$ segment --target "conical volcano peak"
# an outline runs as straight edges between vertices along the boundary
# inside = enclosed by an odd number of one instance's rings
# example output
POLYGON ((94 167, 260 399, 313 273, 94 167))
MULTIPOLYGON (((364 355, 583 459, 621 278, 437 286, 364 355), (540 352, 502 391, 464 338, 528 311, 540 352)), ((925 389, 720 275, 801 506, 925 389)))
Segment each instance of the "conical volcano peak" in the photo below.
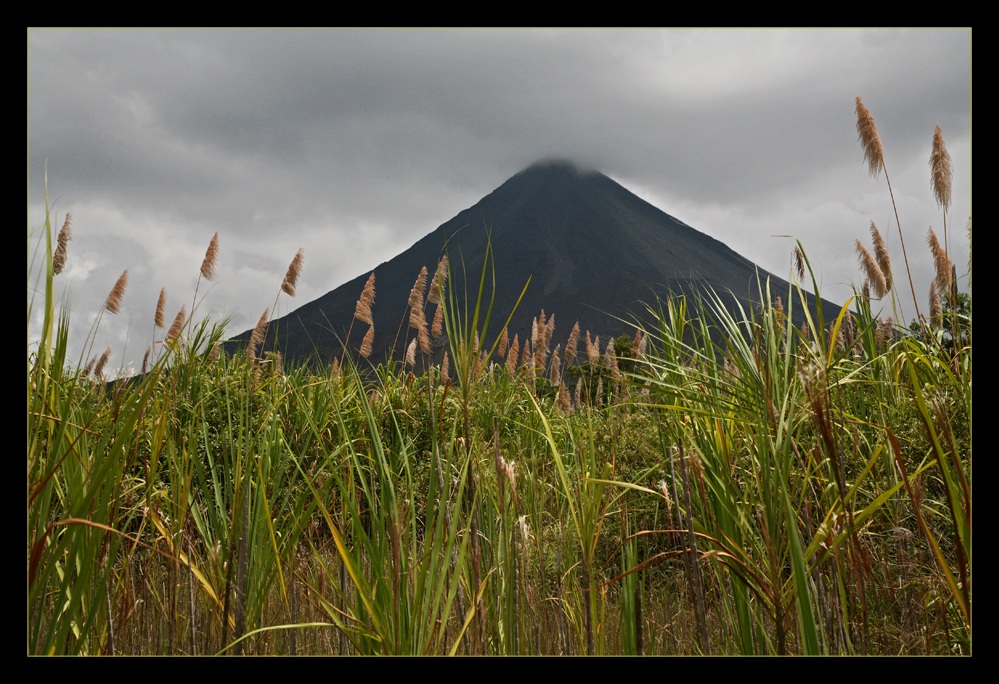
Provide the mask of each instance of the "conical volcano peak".
MULTIPOLYGON (((720 293, 747 309, 759 291, 758 277, 770 278, 774 291, 787 291, 789 283, 763 271, 717 240, 672 217, 603 174, 569 159, 542 159, 512 177, 476 203, 419 240, 409 249, 374 269, 379 294, 373 312, 373 361, 404 358, 406 351, 406 319, 413 282, 423 267, 432 272, 445 252, 450 258, 449 291, 459 298, 479 292, 483 264, 490 259, 497 276, 487 295, 494 309, 491 320, 509 321, 508 335, 530 339, 534 317, 542 310, 555 315, 570 329, 577 321, 582 329, 606 339, 634 331, 628 321, 641 319, 660 296, 720 293)), ((365 332, 350 329, 356 304, 370 272, 365 273, 274 323, 264 349, 281 349, 285 359, 326 363, 343 355, 342 341, 355 354, 365 332)), ((455 303, 456 311, 468 310, 464 300, 455 303)), ((828 303, 830 315, 840 308, 828 303)), ((249 339, 249 330, 236 340, 249 339)), ((487 336, 500 334, 489 329, 487 336)))
POLYGON ((595 169, 566 158, 546 158, 538 161, 526 168, 521 174, 536 172, 548 171, 554 173, 567 173, 575 175, 586 175, 599 173, 595 169))

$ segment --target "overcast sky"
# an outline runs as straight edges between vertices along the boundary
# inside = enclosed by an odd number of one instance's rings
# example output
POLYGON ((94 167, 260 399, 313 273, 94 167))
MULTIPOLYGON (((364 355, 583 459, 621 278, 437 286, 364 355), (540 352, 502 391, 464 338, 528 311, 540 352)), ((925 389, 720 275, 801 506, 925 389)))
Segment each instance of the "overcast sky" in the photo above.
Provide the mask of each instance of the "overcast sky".
MULTIPOLYGON (((124 269, 130 274, 121 313, 102 317, 90 355, 113 349, 108 369, 137 368, 153 335, 153 316, 160 289, 166 287, 168 324, 183 304, 190 311, 202 261, 213 234, 219 232, 220 250, 216 279, 199 287, 197 319, 229 317, 231 336, 253 327, 265 308, 272 307, 285 272, 300 247, 305 254, 295 299, 281 295, 275 316, 282 316, 391 258, 537 160, 557 156, 599 170, 656 206, 783 278, 789 278, 793 237, 802 240, 826 298, 843 302, 862 281, 853 242, 859 238, 871 249, 869 222, 876 222, 892 252, 902 313, 914 312, 886 179, 869 177, 856 131, 855 98, 860 95, 878 126, 921 310, 925 313, 933 268, 925 237, 931 225, 942 241, 944 218, 933 197, 928 164, 934 127, 940 124, 954 166, 953 202, 947 217, 949 245, 963 291, 968 289, 968 223, 971 212, 971 29, 437 30, 54 30, 28 30, 29 253, 44 219, 45 172, 57 230, 69 210, 73 217, 73 240, 55 293, 70 307, 72 361, 85 353, 83 346, 109 292, 124 269)), ((38 305, 29 320, 29 352, 37 335, 38 305)), ((29 272, 29 297, 37 282, 29 272)))

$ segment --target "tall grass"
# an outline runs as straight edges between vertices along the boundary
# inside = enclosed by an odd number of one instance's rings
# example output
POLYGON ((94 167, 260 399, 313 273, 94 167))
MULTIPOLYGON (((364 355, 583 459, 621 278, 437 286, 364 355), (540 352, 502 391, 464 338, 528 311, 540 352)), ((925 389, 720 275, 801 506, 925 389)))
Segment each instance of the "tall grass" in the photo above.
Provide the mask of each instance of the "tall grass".
MULTIPOLYGON (((325 371, 284 365, 278 354, 260 351, 271 309, 266 310, 245 353, 218 355, 226 323, 196 319, 197 298, 165 333, 160 296, 152 362, 141 377, 110 383, 67 360, 69 315, 52 296, 60 269, 72 257, 53 214, 33 237, 28 319, 41 308, 41 332, 28 353, 28 651, 32 654, 573 654, 962 654, 971 653, 971 314, 924 320, 909 333, 884 320, 862 288, 830 320, 806 307, 805 284, 819 294, 803 244, 794 245, 793 285, 778 293, 763 281, 745 308, 723 292, 695 300, 674 296, 650 304, 652 324, 627 341, 554 326, 556 312, 539 316, 531 339, 509 341, 510 313, 493 309, 497 269, 491 247, 470 292, 458 292, 450 271, 465 265, 446 251, 426 292, 426 270, 417 279, 405 328, 415 356, 371 366, 361 340, 325 371), (588 354, 576 360, 577 343, 584 333, 588 354)), ((863 279, 891 265, 872 224, 875 254, 864 260, 863 279)), ((374 277, 360 294, 356 318, 371 327, 374 277)), ((299 251, 278 291, 292 295, 303 266, 299 251)), ((208 280, 220 246, 216 234, 200 268, 208 280)))

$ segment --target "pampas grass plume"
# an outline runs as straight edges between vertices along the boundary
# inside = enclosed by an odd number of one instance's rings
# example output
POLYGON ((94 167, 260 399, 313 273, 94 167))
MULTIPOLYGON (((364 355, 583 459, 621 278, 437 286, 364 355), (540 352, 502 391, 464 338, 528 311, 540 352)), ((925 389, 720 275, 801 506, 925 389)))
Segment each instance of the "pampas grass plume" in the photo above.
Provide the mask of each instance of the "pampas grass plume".
POLYGON ((575 360, 578 349, 578 344, 580 333, 580 331, 578 320, 574 325, 568 339, 564 357, 567 365, 571 365, 575 360))
POLYGON ((369 358, 373 350, 374 329, 373 325, 370 326, 363 339, 360 349, 360 354, 365 358, 369 358))
POLYGON ((935 327, 939 327, 942 319, 942 304, 938 288, 935 284, 931 284, 929 295, 930 316, 931 324, 935 327))
POLYGON ((372 310, 375 294, 375 275, 372 271, 363 289, 360 299, 357 301, 355 311, 355 318, 360 321, 366 323, 370 326, 373 325, 372 310))
POLYGON ((300 248, 289 266, 282 284, 281 289, 290 296, 294 297, 296 293, 296 285, 301 272, 304 255, 304 251, 300 248))
POLYGON ((65 265, 67 254, 67 249, 68 241, 72 239, 71 227, 72 219, 71 213, 67 212, 64 223, 58 235, 57 242, 57 247, 53 257, 53 273, 57 275, 61 273, 65 265))
POLYGON ((857 121, 856 126, 869 172, 872 177, 877 177, 884 165, 884 149, 872 115, 858 95, 856 99, 856 109, 857 121))
POLYGON ((860 265, 865 274, 866 282, 870 284, 875 294, 879 299, 887 293, 887 285, 885 277, 875 259, 859 240, 855 240, 855 245, 860 265))
POLYGON ((201 274, 206 280, 210 281, 214 279, 215 275, 215 269, 218 257, 219 245, 219 236, 216 230, 206 252, 201 268, 201 274))
POLYGON ((124 293, 127 286, 128 278, 128 270, 126 269, 117 280, 108 297, 105 303, 106 310, 113 314, 119 314, 124 293))
POLYGON ((871 221, 870 230, 874 247, 874 256, 879 267, 885 279, 886 292, 891 290, 893 283, 892 266, 889 251, 883 238, 873 221, 871 221))
POLYGON ((423 298, 425 289, 427 274, 427 268, 423 266, 416 280, 409 296, 408 305, 411 309, 423 309, 423 298))
POLYGON ((166 294, 165 286, 163 289, 162 287, 157 303, 154 318, 154 323, 156 327, 161 329, 166 327, 165 320, 166 294))
POLYGON ((171 341, 177 339, 186 321, 186 309, 184 305, 177 314, 167 333, 166 341, 171 341))
POLYGON ((446 283, 448 272, 448 261, 447 254, 441 258, 430 285, 430 290, 427 294, 427 302, 433 304, 440 304, 442 291, 446 283))
POLYGON ((431 328, 431 336, 435 338, 439 337, 443 332, 443 307, 438 304, 431 328))
POLYGON ((93 370, 93 377, 99 381, 103 381, 103 371, 110 357, 112 351, 109 346, 103 353, 97 362, 93 370))
POLYGON ((953 171, 951 158, 945 144, 939 124, 937 124, 934 132, 931 155, 929 162, 931 169, 931 185, 938 205, 946 212, 951 202, 953 171))
POLYGON ((264 340, 265 329, 268 323, 269 309, 265 309, 252 332, 247 348, 247 357, 251 359, 256 358, 257 349, 264 340))
POLYGON ((949 296, 951 285, 951 279, 952 271, 951 264, 946 252, 940 244, 931 226, 927 235, 927 242, 929 246, 934 260, 935 270, 935 283, 941 293, 949 296))

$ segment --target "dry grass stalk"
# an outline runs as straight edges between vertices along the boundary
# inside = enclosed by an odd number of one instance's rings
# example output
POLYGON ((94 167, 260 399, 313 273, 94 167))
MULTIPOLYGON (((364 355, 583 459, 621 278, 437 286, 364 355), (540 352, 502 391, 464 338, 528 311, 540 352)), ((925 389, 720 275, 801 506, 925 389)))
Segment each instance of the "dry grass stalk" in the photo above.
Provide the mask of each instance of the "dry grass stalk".
POLYGON ((946 252, 940 244, 931 226, 927 235, 927 242, 929 246, 934 260, 935 270, 935 282, 941 294, 949 296, 951 287, 951 280, 952 270, 950 260, 946 252))
POLYGON ((424 265, 421 270, 416 280, 409 296, 408 305, 411 309, 418 309, 422 310, 423 306, 423 299, 428 271, 424 265))
POLYGON ((362 341, 359 352, 362 357, 369 358, 373 350, 374 330, 373 324, 368 329, 362 341))
POLYGON ((264 340, 265 331, 268 323, 269 309, 265 309, 258 322, 253 330, 248 344, 246 353, 248 358, 252 359, 256 359, 257 350, 264 340))
POLYGON ((530 352, 530 346, 525 339, 525 341, 522 347, 519 367, 531 370, 533 367, 534 354, 530 352))
POLYGON ((935 284, 931 284, 930 289, 929 297, 930 317, 931 325, 937 328, 941 326, 943 312, 941 299, 938 288, 935 284))
POLYGON ((894 334, 893 330, 894 326, 892 317, 888 317, 887 319, 879 319, 876 332, 875 333, 875 340, 878 347, 883 349, 893 340, 894 334))
POLYGON ((891 290, 893 283, 892 266, 889 252, 885 241, 873 221, 871 221, 870 230, 874 247, 874 255, 880 269, 885 279, 886 285, 886 292, 891 290))
POLYGON ((118 314, 120 311, 123 297, 128 281, 128 270, 126 269, 117 280, 108 297, 105 303, 106 310, 113 314, 118 314))
POLYGON ((553 386, 557 386, 561 384, 561 372, 559 355, 560 345, 558 345, 552 355, 552 358, 550 372, 550 381, 553 386))
POLYGON ((614 340, 612 337, 608 342, 604 356, 605 364, 611 372, 612 377, 617 381, 620 377, 619 369, 617 361, 616 352, 614 346, 614 340))
POLYGON ((53 258, 53 273, 57 275, 61 273, 65 265, 67 254, 68 241, 72 239, 72 233, 71 229, 72 217, 68 211, 65 220, 57 238, 57 246, 53 258))
POLYGON ((165 287, 162 288, 158 298, 154 318, 154 323, 156 327, 162 329, 166 327, 165 320, 166 294, 165 287))
POLYGON ((572 404, 569 392, 565 384, 560 384, 559 389, 559 407, 564 415, 568 415, 572 413, 572 404))
POLYGON ((166 335, 165 341, 169 342, 178 338, 186 321, 186 307, 184 305, 178 312, 166 335))
MULTIPOLYGON (((644 358, 647 347, 648 337, 641 330, 637 330, 635 336, 632 347, 632 354, 633 358, 638 359, 644 358)), ((778 306, 782 305, 778 296, 778 306)))
MULTIPOLYGON (((540 320, 537 327, 537 338, 534 345, 534 367, 538 369, 543 369, 546 363, 549 351, 548 344, 549 338, 547 332, 548 327, 547 324, 542 325, 540 320)), ((544 313, 542 310, 542 320, 544 317, 544 313)))
POLYGON ((793 252, 794 268, 798 276, 799 281, 804 279, 804 258, 800 246, 795 246, 793 252))
POLYGON ((448 260, 446 255, 441 258, 430 285, 430 290, 427 294, 427 302, 440 305, 443 289, 446 283, 448 272, 448 260))
POLYGON ((506 357, 506 366, 509 375, 512 379, 515 375, 518 358, 520 350, 519 339, 519 335, 515 334, 513 341, 511 344, 506 357))
POLYGON ((596 336, 593 341, 591 341, 589 331, 586 331, 586 341, 587 353, 591 371, 595 371, 601 356, 599 345, 600 345, 599 336, 596 336))
POLYGON ((575 360, 577 355, 580 332, 578 320, 574 325, 567 341, 567 344, 565 352, 565 361, 567 365, 571 365, 575 360))
POLYGON ((860 265, 865 274, 866 282, 870 284, 876 296, 880 299, 888 292, 886 279, 875 259, 859 240, 855 240, 855 245, 860 265))
POLYGON ((281 286, 282 291, 294 298, 296 292, 296 285, 302 269, 302 265, 304 257, 304 253, 303 249, 299 249, 289 267, 281 286))
POLYGON ((210 281, 214 279, 216 273, 215 269, 218 257, 219 243, 219 239, 218 232, 216 231, 206 252, 201 268, 201 274, 206 280, 210 281))
POLYGON ((97 360, 97 356, 91 358, 85 366, 82 372, 82 377, 84 378, 89 377, 92 371, 97 360))
POLYGON ((372 271, 363 289, 360 299, 357 301, 354 315, 356 319, 369 325, 373 325, 372 310, 375 294, 375 275, 372 271))
POLYGON ((873 177, 877 177, 884 166, 884 149, 872 115, 858 96, 856 100, 857 128, 858 136, 862 146, 869 173, 873 177))
POLYGON ((937 124, 934 132, 931 155, 929 162, 931 169, 931 183, 936 200, 939 206, 946 212, 951 202, 953 171, 951 158, 945 144, 939 124, 937 124))
POLYGON ((438 305, 436 309, 435 314, 431 328, 431 336, 434 338, 440 337, 443 332, 443 306, 438 305))
POLYGON ((848 348, 853 348, 855 341, 855 332, 852 314, 848 313, 844 318, 842 329, 842 333, 845 343, 848 348))
POLYGON ((429 355, 431 351, 431 346, 425 319, 422 326, 418 332, 418 340, 420 349, 423 354, 429 355))
POLYGON ((109 346, 102 354, 96 364, 93 370, 93 377, 99 381, 104 381, 103 372, 105 367, 110 357, 112 351, 109 346))

